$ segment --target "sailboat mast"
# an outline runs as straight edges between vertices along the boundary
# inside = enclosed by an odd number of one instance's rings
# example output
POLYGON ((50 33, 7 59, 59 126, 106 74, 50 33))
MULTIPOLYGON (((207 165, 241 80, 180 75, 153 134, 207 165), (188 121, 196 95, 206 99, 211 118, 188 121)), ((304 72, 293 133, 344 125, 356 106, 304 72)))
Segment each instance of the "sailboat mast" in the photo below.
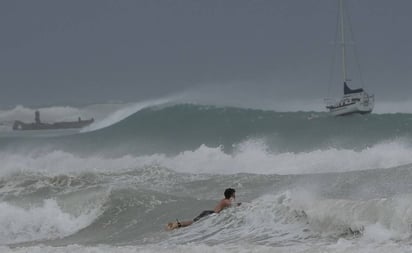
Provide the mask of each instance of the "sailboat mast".
POLYGON ((345 32, 344 21, 345 23, 344 16, 344 11, 343 0, 339 0, 339 6, 340 24, 341 42, 342 63, 342 70, 343 80, 345 83, 347 79, 346 60, 346 49, 345 36, 345 32))

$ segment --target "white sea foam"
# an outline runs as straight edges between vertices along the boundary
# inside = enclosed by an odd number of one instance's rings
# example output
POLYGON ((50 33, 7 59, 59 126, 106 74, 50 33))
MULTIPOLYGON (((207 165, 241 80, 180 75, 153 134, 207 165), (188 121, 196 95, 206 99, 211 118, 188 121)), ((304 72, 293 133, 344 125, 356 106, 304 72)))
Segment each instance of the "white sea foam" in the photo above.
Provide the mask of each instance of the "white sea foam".
MULTIPOLYGON (((90 246, 72 245, 57 247, 52 247, 40 245, 12 248, 0 247, 0 252, 94 252, 157 252, 161 251, 174 252, 317 252, 357 252, 361 253, 372 252, 410 252, 410 246, 408 240, 409 233, 406 229, 411 214, 412 200, 410 195, 397 196, 391 199, 386 199, 362 201, 353 201, 333 199, 317 199, 315 195, 307 199, 309 193, 297 190, 293 190, 274 195, 264 195, 240 207, 226 210, 220 214, 200 222, 194 226, 170 233, 169 238, 155 245, 132 245, 126 246, 98 245, 90 246), (346 228, 353 227, 353 224, 362 224, 364 228, 363 235, 358 238, 348 237, 332 240, 328 236, 341 233, 342 227, 346 228)), ((43 223, 51 222, 42 218, 38 223, 46 228, 39 231, 50 231, 49 227, 43 223)), ((59 220, 59 224, 66 224, 72 220, 68 217, 59 220)), ((44 208, 49 205, 53 210, 57 204, 52 202, 48 205, 44 204, 44 208)), ((38 219, 40 215, 32 215, 30 219, 38 219)), ((19 222, 22 216, 17 211, 19 222)), ((24 214, 29 217, 29 212, 24 214)), ((65 230, 58 233, 64 234, 65 230)))
POLYGON ((311 229, 325 235, 339 236, 343 233, 348 233, 350 228, 351 231, 359 231, 362 235, 361 239, 367 243, 380 243, 393 240, 394 241, 405 240, 409 238, 411 234, 410 227, 412 220, 412 195, 400 195, 390 198, 363 200, 327 199, 317 199, 315 198, 310 201, 300 202, 295 200, 295 207, 303 209, 306 212, 311 229))
POLYGON ((230 243, 236 244, 244 242, 255 243, 259 245, 296 245, 300 242, 309 245, 323 245, 343 237, 349 240, 349 245, 356 244, 373 245, 378 244, 383 245, 397 242, 408 243, 411 234, 410 227, 412 219, 412 195, 403 195, 388 199, 379 199, 363 201, 357 201, 338 199, 323 199, 312 196, 310 201, 306 199, 307 191, 293 190, 274 195, 264 195, 243 206, 227 210, 218 215, 205 220, 187 229, 176 231, 165 243, 172 245, 189 242, 203 242, 211 244, 230 243))
POLYGON ((75 216, 63 211, 59 206, 55 200, 51 199, 44 200, 43 205, 26 208, 21 207, 5 202, 0 202, 0 244, 5 244, 22 242, 38 240, 60 238, 71 234, 89 225, 97 217, 100 210, 98 209, 88 211, 80 215, 75 216))
POLYGON ((239 207, 227 209, 217 215, 204 220, 191 227, 186 230, 180 230, 173 234, 166 242, 168 244, 177 244, 189 242, 202 242, 211 244, 224 243, 237 243, 246 242, 255 243, 259 245, 281 245, 290 244, 290 242, 304 242, 307 237, 312 235, 309 230, 302 231, 306 228, 306 217, 301 210, 295 209, 291 201, 290 194, 288 192, 275 195, 265 195, 258 198, 249 203, 244 203, 239 207))
POLYGON ((135 168, 144 163, 139 163, 141 159, 145 160, 144 158, 134 157, 129 155, 118 158, 107 158, 100 156, 81 157, 62 151, 56 150, 43 154, 38 154, 35 152, 28 155, 12 153, 6 153, 0 152, 0 157, 3 162, 1 169, 0 176, 4 176, 16 174, 35 173, 52 176, 64 174, 91 172, 108 172, 114 170, 118 170, 135 168))
POLYGON ((211 148, 204 145, 194 151, 189 151, 183 152, 175 157, 161 161, 162 165, 171 167, 183 172, 211 173, 224 174, 241 173, 239 172, 265 174, 299 174, 332 172, 339 172, 363 170, 378 168, 387 168, 412 163, 412 149, 408 144, 398 141, 383 143, 358 151, 334 148, 323 150, 316 150, 308 152, 294 153, 295 152, 277 153, 271 152, 262 141, 250 140, 239 145, 233 155, 225 154, 220 147, 216 148, 211 148))
POLYGON ((0 153, 2 164, 0 171, 0 176, 6 176, 12 174, 29 172, 53 175, 64 173, 105 172, 139 169, 150 166, 158 166, 168 168, 178 172, 194 173, 227 174, 245 173, 268 174, 301 174, 354 171, 381 168, 389 168, 412 163, 412 147, 408 144, 401 141, 396 141, 381 143, 359 151, 332 148, 324 150, 316 150, 308 152, 295 153, 291 152, 279 153, 270 151, 263 141, 249 140, 237 146, 233 154, 226 154, 221 147, 209 147, 202 145, 194 151, 185 151, 175 156, 167 156, 163 154, 140 156, 127 155, 116 158, 109 158, 97 155, 82 157, 62 151, 57 150, 47 153, 35 152, 28 154, 11 153, 4 151, 0 153))
POLYGON ((37 246, 16 248, 0 247, 0 251, 6 253, 55 253, 70 253, 74 252, 83 253, 110 253, 114 252, 119 253, 156 253, 160 252, 181 253, 254 253, 288 253, 292 252, 299 253, 380 253, 403 253, 410 252, 410 245, 398 244, 394 243, 365 245, 344 240, 337 242, 339 243, 328 245, 299 245, 283 247, 274 247, 242 243, 235 245, 216 245, 212 246, 203 244, 193 244, 165 247, 155 245, 137 246, 111 246, 107 245, 91 246, 72 245, 61 247, 41 246, 37 246))
POLYGON ((271 152, 265 144, 259 140, 249 140, 239 145, 233 154, 227 154, 223 152, 221 147, 212 148, 204 145, 193 151, 186 151, 181 153, 174 157, 147 157, 146 160, 152 160, 165 167, 171 168, 180 172, 197 173, 210 173, 223 174, 246 173, 269 174, 302 174, 332 172, 341 172, 363 170, 379 168, 387 168, 412 163, 412 149, 408 144, 398 141, 383 143, 358 151, 334 148, 323 150, 316 150, 308 152, 295 153, 293 152, 279 153, 271 152))

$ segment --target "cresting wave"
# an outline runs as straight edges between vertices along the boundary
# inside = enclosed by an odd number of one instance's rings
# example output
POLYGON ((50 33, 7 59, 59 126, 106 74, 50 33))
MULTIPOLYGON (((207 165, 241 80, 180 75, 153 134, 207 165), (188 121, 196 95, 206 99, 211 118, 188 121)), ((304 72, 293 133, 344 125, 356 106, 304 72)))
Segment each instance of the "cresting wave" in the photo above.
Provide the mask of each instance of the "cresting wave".
POLYGON ((194 151, 202 145, 209 147, 221 147, 225 154, 231 154, 237 151, 242 144, 251 140, 262 140, 270 153, 282 154, 291 153, 304 153, 329 150, 352 150, 356 152, 377 146, 381 144, 397 142, 408 147, 412 141, 412 117, 408 114, 391 114, 358 116, 335 118, 323 113, 315 113, 299 112, 287 113, 237 108, 206 106, 187 104, 155 106, 141 109, 145 106, 137 104, 112 115, 105 120, 97 121, 82 133, 73 132, 69 134, 44 138, 40 134, 21 135, 15 134, 6 138, 0 138, 0 151, 12 150, 18 153, 29 153, 35 150, 59 150, 85 156, 96 154, 104 155, 109 157, 127 155, 138 156, 159 154, 174 155, 187 151, 194 151))
POLYGON ((6 244, 60 238, 70 235, 91 224, 93 220, 98 214, 100 210, 96 209, 87 211, 88 212, 76 216, 66 212, 60 208, 56 201, 52 199, 48 199, 38 206, 31 206, 27 208, 21 207, 5 202, 0 202, 0 244, 6 244))
MULTIPOLYGON (((239 195, 247 200, 239 207, 228 209, 220 214, 201 221, 190 227, 168 234, 162 233, 162 221, 171 218, 161 215, 166 209, 168 215, 183 215, 176 211, 176 206, 187 206, 196 209, 193 205, 194 199, 202 205, 209 202, 202 192, 201 182, 206 179, 175 174, 164 175, 163 181, 182 180, 178 185, 187 185, 188 196, 182 195, 182 189, 169 189, 166 195, 166 188, 156 188, 161 191, 148 190, 149 184, 140 186, 129 177, 140 177, 132 174, 126 176, 119 174, 109 182, 104 177, 97 178, 97 188, 87 184, 77 187, 75 183, 71 184, 61 183, 53 179, 52 186, 58 200, 47 199, 37 205, 20 206, 7 202, 0 202, 0 225, 2 233, 1 245, 38 240, 58 244, 88 243, 113 243, 145 241, 149 243, 156 241, 165 247, 194 243, 235 245, 246 241, 252 244, 282 247, 298 242, 303 244, 320 246, 332 240, 342 239, 357 243, 386 243, 392 241, 407 241, 411 234, 410 225, 412 221, 412 196, 408 194, 399 194, 395 196, 365 200, 355 200, 331 198, 304 188, 297 186, 298 178, 292 180, 293 188, 283 191, 269 190, 269 185, 277 182, 280 178, 272 175, 265 184, 270 193, 256 195, 256 193, 239 195), (96 190, 109 187, 112 189, 96 201, 96 190), (152 223, 146 224, 149 219, 152 223)), ((21 196, 44 192, 44 188, 38 183, 33 192, 20 192, 21 196)), ((212 181, 232 181, 231 177, 208 177, 212 181)), ((247 185, 255 179, 249 177, 242 177, 243 183, 247 185)), ((39 182, 46 180, 39 178, 39 182)))
POLYGON ((332 148, 324 150, 317 150, 305 152, 272 152, 263 141, 252 139, 239 144, 231 154, 225 153, 222 147, 210 147, 203 145, 194 150, 184 151, 172 156, 164 154, 142 155, 144 156, 124 155, 112 158, 99 155, 84 156, 58 150, 44 153, 38 152, 18 154, 19 153, 0 152, 0 157, 2 161, 1 178, 17 174, 39 174, 50 175, 92 173, 96 172, 105 173, 127 171, 149 167, 161 167, 170 169, 177 172, 215 174, 230 174, 243 173, 266 174, 280 174, 284 175, 291 174, 332 173, 394 167, 412 163, 412 149, 411 145, 402 141, 385 142, 357 151, 353 150, 332 148))
MULTIPOLYGON (((297 110, 287 111, 277 110, 276 107, 272 108, 261 107, 244 107, 237 105, 237 107, 229 107, 224 105, 218 106, 210 105, 206 104, 202 105, 179 102, 185 100, 180 96, 176 95, 163 98, 144 101, 135 103, 121 104, 113 104, 91 105, 81 107, 59 106, 36 108, 42 112, 42 118, 46 122, 60 121, 77 119, 78 117, 87 118, 94 117, 96 121, 90 126, 84 129, 83 132, 88 132, 108 127, 116 124, 133 115, 139 115, 142 111, 151 110, 154 117, 162 116, 168 113, 171 117, 180 118, 179 116, 195 116, 193 113, 197 112, 199 116, 193 119, 196 120, 202 116, 208 116, 212 123, 219 119, 218 114, 223 115, 230 121, 237 119, 232 116, 243 116, 247 119, 238 123, 248 123, 248 120, 258 121, 254 123, 271 123, 267 119, 268 115, 276 121, 280 117, 286 121, 293 120, 312 120, 325 122, 325 118, 330 119, 334 118, 325 113, 316 111, 301 111, 297 110), (210 114, 203 114, 208 110, 210 114)), ((35 109, 19 106, 14 108, 9 110, 0 110, 0 126, 5 127, 11 125, 14 120, 18 120, 28 122, 33 122, 35 109)), ((410 119, 407 111, 397 112, 391 109, 386 112, 392 114, 374 114, 368 116, 369 121, 373 121, 377 119, 386 126, 387 119, 396 125, 394 127, 401 126, 397 122, 403 118, 410 119)), ((355 120, 338 121, 338 123, 350 123, 356 121, 364 125, 363 119, 355 116, 355 120)), ((403 104, 408 102, 402 102, 402 108, 408 108, 403 104)), ((393 108, 393 103, 388 103, 390 108, 393 108)), ((149 119, 147 114, 145 119, 149 119)), ((345 117, 352 119, 354 117, 345 117)))
POLYGON ((162 98, 164 99, 159 99, 146 101, 138 103, 131 104, 124 107, 113 112, 112 112, 102 119, 101 119, 89 126, 82 129, 82 132, 87 132, 94 131, 100 129, 105 128, 123 120, 128 117, 145 108, 152 107, 158 105, 164 105, 174 100, 171 98, 162 98))
POLYGON ((18 105, 12 109, 0 110, 0 131, 11 131, 11 127, 14 121, 17 120, 25 122, 34 122, 34 114, 36 110, 41 111, 41 118, 43 122, 52 122, 77 120, 79 116, 84 119, 87 118, 93 118, 97 121, 91 125, 85 128, 80 132, 85 132, 97 130, 115 124, 144 108, 152 107, 153 106, 167 104, 178 99, 176 95, 162 98, 133 103, 119 103, 93 104, 79 107, 71 106, 55 106, 35 108, 31 108, 20 105, 18 105))
POLYGON ((2 133, 0 142, 0 252, 157 252, 166 250, 170 252, 393 252, 409 252, 412 218, 412 198, 410 188, 412 177, 412 118, 410 114, 387 114, 332 118, 323 113, 309 112, 279 112, 229 107, 204 106, 189 104, 166 104, 137 104, 103 109, 98 106, 92 110, 105 112, 100 125, 96 125, 82 133, 43 136, 32 133, 25 135, 2 133), (167 233, 163 229, 165 223, 177 219, 191 219, 201 211, 211 209, 226 187, 234 187, 237 191, 237 200, 244 203, 239 207, 228 209, 186 228, 167 233))
MULTIPOLYGON (((311 101, 294 100, 286 102, 281 99, 273 100, 272 96, 265 98, 263 103, 261 93, 254 101, 248 102, 250 94, 245 94, 229 101, 226 95, 221 95, 221 85, 213 94, 222 96, 220 100, 212 99, 206 96, 204 90, 198 92, 192 91, 188 91, 172 95, 162 98, 136 102, 134 103, 106 103, 81 106, 66 105, 64 106, 45 106, 34 108, 18 105, 9 109, 0 109, 0 125, 10 124, 15 120, 29 122, 34 119, 34 112, 36 109, 42 111, 42 118, 47 122, 78 119, 77 117, 87 118, 93 117, 99 120, 96 125, 90 128, 90 130, 110 126, 135 113, 142 109, 156 105, 169 104, 182 104, 186 103, 210 105, 216 105, 219 107, 234 107, 246 109, 267 110, 281 112, 322 112, 323 107, 321 99, 309 100, 311 101)), ((403 113, 408 114, 412 113, 411 107, 412 101, 404 100, 406 101, 382 101, 376 105, 375 112, 379 114, 392 113, 403 113)), ((232 87, 226 92, 233 95, 232 87)))

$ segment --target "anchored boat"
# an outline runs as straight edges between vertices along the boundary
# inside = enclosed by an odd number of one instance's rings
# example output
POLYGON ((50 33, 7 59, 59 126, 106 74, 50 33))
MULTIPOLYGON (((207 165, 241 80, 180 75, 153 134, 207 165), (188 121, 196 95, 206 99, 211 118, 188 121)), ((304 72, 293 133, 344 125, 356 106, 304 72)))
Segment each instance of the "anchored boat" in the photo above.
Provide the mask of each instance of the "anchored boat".
POLYGON ((39 130, 60 129, 81 128, 86 126, 89 125, 94 122, 93 118, 87 120, 83 120, 79 117, 77 121, 69 121, 50 123, 45 123, 41 122, 40 117, 40 112, 36 110, 35 115, 35 122, 31 123, 26 123, 19 121, 16 120, 13 125, 13 130, 39 130))
POLYGON ((347 72, 346 49, 347 46, 345 30, 346 30, 346 25, 345 12, 344 4, 343 0, 339 0, 339 31, 337 40, 341 46, 340 50, 341 50, 342 77, 343 81, 343 89, 344 93, 343 97, 339 100, 328 98, 325 99, 326 107, 332 114, 336 116, 340 116, 352 114, 357 113, 364 114, 371 113, 374 107, 374 95, 369 95, 363 88, 353 89, 349 88, 348 83, 352 80, 348 78, 347 72))

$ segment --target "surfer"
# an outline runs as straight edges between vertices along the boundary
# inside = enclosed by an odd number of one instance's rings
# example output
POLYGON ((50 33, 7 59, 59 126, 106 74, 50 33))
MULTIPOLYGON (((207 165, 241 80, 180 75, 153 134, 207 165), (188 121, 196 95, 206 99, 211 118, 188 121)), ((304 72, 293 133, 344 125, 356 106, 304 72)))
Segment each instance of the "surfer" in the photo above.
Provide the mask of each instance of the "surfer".
MULTIPOLYGON (((224 209, 231 206, 235 200, 236 196, 235 195, 235 189, 231 188, 227 188, 224 192, 224 198, 221 200, 219 202, 213 210, 207 210, 203 211, 196 217, 192 220, 184 221, 180 221, 176 220, 176 222, 171 222, 167 224, 166 229, 168 230, 172 230, 177 228, 189 226, 200 219, 215 213, 219 213, 224 209)), ((242 203, 237 203, 237 207, 238 206, 242 203)))

